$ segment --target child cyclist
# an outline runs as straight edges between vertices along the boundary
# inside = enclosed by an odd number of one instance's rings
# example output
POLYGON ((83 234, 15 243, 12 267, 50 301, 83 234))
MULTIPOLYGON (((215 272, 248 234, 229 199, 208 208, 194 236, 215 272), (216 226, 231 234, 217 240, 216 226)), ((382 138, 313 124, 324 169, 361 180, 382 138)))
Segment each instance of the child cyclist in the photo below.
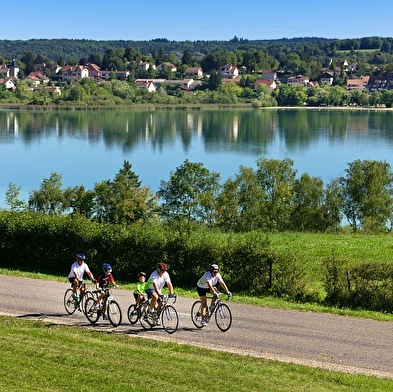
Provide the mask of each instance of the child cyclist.
MULTIPOLYGON (((102 301, 105 295, 105 289, 109 287, 110 284, 115 287, 118 287, 115 282, 115 280, 112 274, 112 268, 110 264, 106 263, 105 262, 102 266, 103 273, 97 277, 96 282, 96 286, 97 290, 100 290, 100 293, 96 300, 97 304, 97 308, 99 308, 102 301)), ((106 313, 106 309, 105 308, 103 313, 105 318, 106 313)))
POLYGON ((140 271, 137 275, 137 281, 135 289, 133 294, 135 299, 135 306, 138 307, 145 300, 146 296, 145 290, 147 286, 151 284, 151 281, 146 281, 146 277, 147 277, 146 273, 140 271))

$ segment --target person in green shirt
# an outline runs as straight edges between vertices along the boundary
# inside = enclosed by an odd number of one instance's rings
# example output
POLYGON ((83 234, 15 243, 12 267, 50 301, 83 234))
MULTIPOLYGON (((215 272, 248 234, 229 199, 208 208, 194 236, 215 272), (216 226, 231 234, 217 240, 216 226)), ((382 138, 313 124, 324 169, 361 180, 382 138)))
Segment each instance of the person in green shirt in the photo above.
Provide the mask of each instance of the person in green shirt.
POLYGON ((149 283, 149 286, 151 282, 146 282, 146 277, 147 277, 146 273, 140 271, 137 275, 137 281, 135 289, 133 294, 135 299, 135 304, 137 308, 142 302, 146 300, 146 296, 145 289, 149 283))

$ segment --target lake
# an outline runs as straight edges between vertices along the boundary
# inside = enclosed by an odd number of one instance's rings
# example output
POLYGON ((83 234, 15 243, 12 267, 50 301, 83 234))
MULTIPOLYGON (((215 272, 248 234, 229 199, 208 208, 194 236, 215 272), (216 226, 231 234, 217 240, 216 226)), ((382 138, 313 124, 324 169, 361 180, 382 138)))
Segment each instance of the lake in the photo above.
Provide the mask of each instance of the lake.
POLYGON ((393 112, 372 110, 294 109, 225 109, 220 110, 114 111, 24 111, 0 110, 0 163, 1 167, 0 196, 0 207, 5 208, 5 195, 9 182, 21 187, 20 198, 27 202, 29 191, 39 188, 43 179, 49 177, 52 172, 61 173, 64 187, 82 185, 87 189, 93 189, 95 183, 108 179, 112 180, 123 164, 124 160, 128 160, 144 185, 149 186, 153 192, 158 191, 161 180, 168 181, 170 174, 187 159, 193 162, 200 162, 211 171, 220 172, 222 182, 237 174, 240 166, 256 168, 256 160, 263 157, 277 159, 292 158, 299 177, 306 172, 312 176, 321 177, 325 184, 344 174, 347 164, 357 159, 385 160, 393 167, 393 112))

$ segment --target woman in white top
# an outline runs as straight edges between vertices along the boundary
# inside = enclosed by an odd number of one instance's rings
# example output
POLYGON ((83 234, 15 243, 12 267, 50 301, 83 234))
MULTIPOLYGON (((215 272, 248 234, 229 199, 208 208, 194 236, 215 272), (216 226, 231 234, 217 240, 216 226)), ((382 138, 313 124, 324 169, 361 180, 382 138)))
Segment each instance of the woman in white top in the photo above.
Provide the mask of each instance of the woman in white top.
POLYGON ((201 301, 201 312, 202 320, 201 324, 206 327, 206 315, 207 301, 206 294, 209 293, 213 295, 212 304, 213 305, 215 301, 217 292, 219 293, 218 289, 215 286, 218 282, 229 297, 231 294, 228 289, 227 286, 219 272, 219 268, 217 264, 210 265, 209 271, 205 272, 203 276, 198 280, 197 285, 197 291, 201 301))

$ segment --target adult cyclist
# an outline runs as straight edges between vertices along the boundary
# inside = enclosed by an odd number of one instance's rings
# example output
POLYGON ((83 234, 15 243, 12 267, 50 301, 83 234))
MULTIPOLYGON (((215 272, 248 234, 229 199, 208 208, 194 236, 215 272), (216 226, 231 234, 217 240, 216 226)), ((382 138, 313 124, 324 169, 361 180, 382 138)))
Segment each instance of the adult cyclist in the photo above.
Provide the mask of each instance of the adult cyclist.
POLYGON ((170 276, 166 269, 168 269, 166 264, 160 261, 157 265, 156 270, 152 272, 150 276, 148 281, 151 281, 151 285, 147 287, 146 292, 149 298, 151 299, 149 312, 154 313, 157 302, 158 302, 158 307, 160 307, 162 302, 158 299, 162 298, 162 294, 161 289, 166 285, 169 291, 169 297, 173 297, 173 286, 171 282, 170 276))
POLYGON ((213 295, 212 301, 211 305, 213 305, 216 299, 219 292, 215 286, 218 282, 229 297, 231 294, 219 271, 219 267, 216 263, 210 266, 209 270, 204 273, 200 278, 197 283, 197 291, 200 298, 201 304, 201 314, 202 320, 201 322, 202 326, 207 326, 206 317, 207 299, 206 294, 209 293, 213 295))
POLYGON ((71 265, 71 269, 68 278, 72 286, 73 295, 76 299, 77 295, 77 291, 79 287, 82 295, 83 286, 81 286, 85 272, 91 280, 94 281, 94 277, 90 270, 88 265, 85 262, 86 256, 82 253, 78 253, 76 256, 76 261, 71 265))

